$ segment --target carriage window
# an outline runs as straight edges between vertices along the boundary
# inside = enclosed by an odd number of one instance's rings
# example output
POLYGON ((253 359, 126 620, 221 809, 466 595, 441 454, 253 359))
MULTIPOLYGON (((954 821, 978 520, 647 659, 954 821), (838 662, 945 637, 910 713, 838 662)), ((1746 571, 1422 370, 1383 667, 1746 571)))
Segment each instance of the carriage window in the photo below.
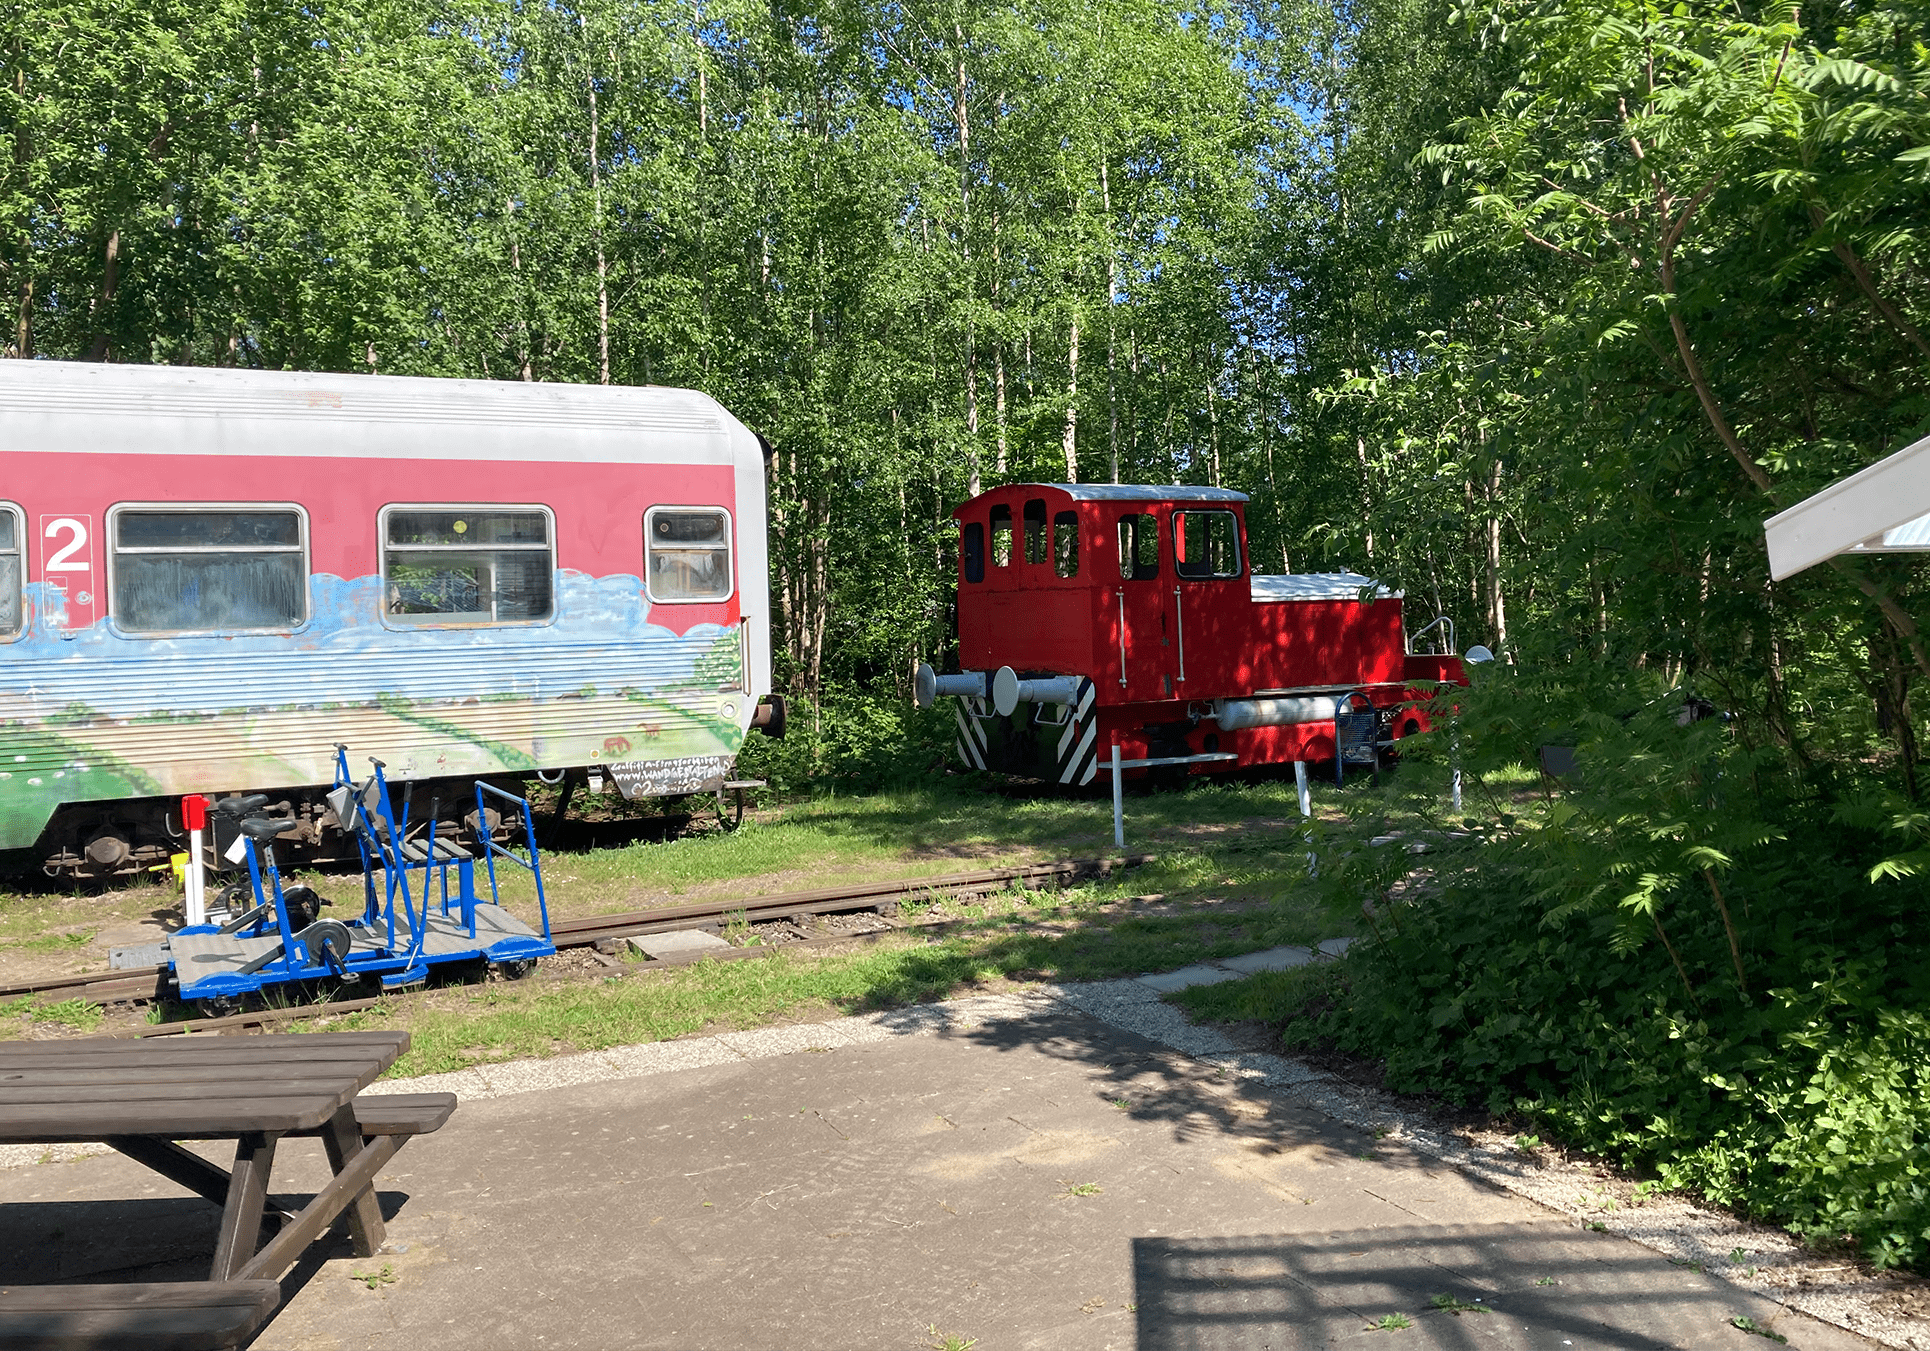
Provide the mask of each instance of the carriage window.
POLYGON ((1157 578, 1159 570, 1157 519, 1149 513, 1122 517, 1119 522, 1119 557, 1121 578, 1131 580, 1145 580, 1157 578))
POLYGON ((694 508, 654 507, 646 515, 647 590, 651 600, 661 602, 703 602, 727 599, 733 591, 730 555, 730 519, 722 508, 694 508))
POLYGON ((982 523, 972 522, 964 525, 962 550, 965 581, 972 583, 982 582, 985 574, 985 531, 982 523))
POLYGON ((383 510, 383 572, 386 618, 394 624, 492 624, 541 622, 552 616, 553 535, 548 511, 540 507, 505 507, 396 506, 383 510))
POLYGON ((1026 563, 1039 564, 1047 562, 1047 518, 1046 505, 1043 499, 1030 499, 1025 504, 1023 514, 1026 563))
POLYGON ((1078 575, 1079 559, 1078 516, 1073 512, 1060 512, 1053 519, 1053 546, 1055 574, 1061 578, 1072 578, 1078 575))
POLYGON ((121 632, 143 634, 293 629, 305 622, 307 607, 306 521, 299 509, 253 506, 241 508, 155 506, 117 506, 110 514, 110 615, 121 632))
POLYGON ((991 508, 992 559, 995 566, 1004 567, 1011 565, 1013 554, 1013 525, 1010 507, 1001 505, 991 508))
POLYGON ((1210 510, 1174 512, 1175 569, 1180 576, 1190 578, 1230 578, 1240 576, 1242 571, 1238 543, 1237 519, 1231 511, 1210 510))
POLYGON ((22 626, 22 583, 24 574, 22 544, 24 535, 20 510, 10 504, 0 504, 0 642, 18 636, 22 626))

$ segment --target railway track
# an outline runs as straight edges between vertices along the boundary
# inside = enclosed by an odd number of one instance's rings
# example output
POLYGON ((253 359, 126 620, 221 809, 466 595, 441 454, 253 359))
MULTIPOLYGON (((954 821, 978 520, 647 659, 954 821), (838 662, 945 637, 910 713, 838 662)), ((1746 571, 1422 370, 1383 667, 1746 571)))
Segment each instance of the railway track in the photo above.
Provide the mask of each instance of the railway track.
MULTIPOLYGON (((688 929, 719 929, 732 922, 758 924, 872 910, 882 917, 908 898, 969 896, 1016 885, 1056 886, 1085 877, 1101 877, 1154 860, 1155 854, 1134 854, 1122 858, 1070 860, 712 902, 555 922, 551 930, 559 950, 601 947, 632 936, 688 929)), ((52 993, 101 1005, 154 1003, 168 995, 168 967, 157 966, 107 973, 86 973, 0 986, 0 1001, 52 993)), ((147 1036, 244 1027, 352 1011, 382 1003, 382 999, 367 998, 186 1020, 143 1028, 131 1035, 147 1036)), ((705 955, 722 960, 749 959, 879 937, 886 933, 941 925, 887 923, 870 933, 841 933, 802 938, 772 946, 710 951, 705 955)))

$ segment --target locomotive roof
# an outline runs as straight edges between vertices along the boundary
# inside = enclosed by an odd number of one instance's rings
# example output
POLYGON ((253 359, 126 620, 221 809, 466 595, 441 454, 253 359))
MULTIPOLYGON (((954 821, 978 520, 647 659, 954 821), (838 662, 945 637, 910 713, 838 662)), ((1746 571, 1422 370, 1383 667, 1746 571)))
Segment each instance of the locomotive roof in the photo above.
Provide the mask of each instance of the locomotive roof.
POLYGON ((1066 494, 1076 501, 1191 501, 1246 502, 1248 498, 1246 494, 1222 488, 1180 484, 1160 485, 1044 483, 1005 484, 988 492, 1004 492, 1026 489, 1051 489, 1066 494))
POLYGON ((0 362, 0 418, 7 427, 6 450, 56 450, 70 453, 229 454, 276 458, 382 458, 406 453, 410 458, 555 462, 743 464, 761 473, 761 454, 754 437, 721 405, 703 393, 683 389, 31 360, 0 362))
POLYGON ((1254 574, 1249 578, 1252 599, 1256 602, 1299 601, 1334 601, 1360 599, 1365 588, 1372 588, 1372 594, 1378 598, 1387 598, 1394 594, 1385 586, 1363 575, 1350 571, 1275 575, 1254 574))

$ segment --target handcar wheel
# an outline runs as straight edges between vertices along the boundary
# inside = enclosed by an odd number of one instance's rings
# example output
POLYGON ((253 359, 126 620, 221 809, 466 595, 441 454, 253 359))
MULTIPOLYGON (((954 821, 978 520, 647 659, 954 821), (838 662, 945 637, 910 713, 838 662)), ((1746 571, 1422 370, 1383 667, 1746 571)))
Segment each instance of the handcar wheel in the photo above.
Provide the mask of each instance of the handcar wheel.
POLYGON ((223 996, 204 997, 191 1002, 197 1018, 214 1018, 230 1016, 240 1011, 240 1001, 233 996, 223 996))
POLYGON ((512 981, 526 978, 536 967, 536 959, 530 958, 496 963, 496 969, 503 979, 512 981))

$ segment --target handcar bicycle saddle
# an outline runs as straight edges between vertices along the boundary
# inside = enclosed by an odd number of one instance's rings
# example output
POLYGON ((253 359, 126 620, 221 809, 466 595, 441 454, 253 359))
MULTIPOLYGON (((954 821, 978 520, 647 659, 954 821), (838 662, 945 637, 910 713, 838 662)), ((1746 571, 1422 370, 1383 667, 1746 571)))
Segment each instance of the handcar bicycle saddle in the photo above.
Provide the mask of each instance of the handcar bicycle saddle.
POLYGON ((224 816, 238 818, 265 805, 268 801, 268 796, 261 794, 235 795, 220 799, 213 803, 213 810, 224 816))
POLYGON ((252 839, 259 840, 270 840, 296 828, 299 823, 291 818, 251 818, 241 822, 240 829, 243 834, 252 839))

